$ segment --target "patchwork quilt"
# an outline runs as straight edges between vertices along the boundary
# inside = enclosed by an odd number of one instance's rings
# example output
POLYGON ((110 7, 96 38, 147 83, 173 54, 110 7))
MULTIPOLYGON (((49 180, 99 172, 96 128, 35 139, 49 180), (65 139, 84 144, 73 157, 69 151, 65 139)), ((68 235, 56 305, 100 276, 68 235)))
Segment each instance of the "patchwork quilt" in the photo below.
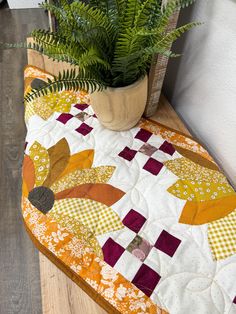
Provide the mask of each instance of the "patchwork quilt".
MULTIPOLYGON (((142 314, 146 313, 197 314, 236 314, 236 194, 207 151, 196 141, 164 126, 152 121, 142 119, 137 126, 128 131, 116 132, 103 128, 89 105, 89 96, 84 92, 63 91, 56 93, 50 93, 25 104, 25 119, 27 130, 23 167, 22 208, 25 223, 36 241, 69 270, 73 273, 74 279, 82 279, 90 290, 110 305, 116 313, 142 314)), ((42 85, 51 75, 35 67, 29 66, 25 70, 25 92, 42 85)))

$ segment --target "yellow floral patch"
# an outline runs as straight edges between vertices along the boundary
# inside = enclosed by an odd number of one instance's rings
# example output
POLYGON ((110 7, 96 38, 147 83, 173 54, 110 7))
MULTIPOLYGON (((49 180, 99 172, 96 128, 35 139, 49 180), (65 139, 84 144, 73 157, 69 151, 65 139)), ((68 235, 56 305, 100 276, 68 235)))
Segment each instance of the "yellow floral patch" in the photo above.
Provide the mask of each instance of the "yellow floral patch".
POLYGON ((49 172, 49 156, 47 151, 41 144, 36 141, 35 141, 31 147, 29 151, 29 155, 34 164, 35 172, 35 180, 36 186, 38 186, 42 185, 47 176, 49 172))
POLYGON ((223 218, 210 223, 208 227, 208 238, 212 253, 215 260, 218 260, 226 258, 236 253, 236 210, 234 210, 234 211, 225 217, 223 218))
POLYGON ((119 313, 139 314, 145 311, 146 314, 167 314, 167 312, 156 305, 153 301, 119 273, 95 255, 88 243, 85 243, 71 234, 70 232, 63 228, 56 222, 40 212, 25 198, 22 199, 22 207, 24 219, 27 226, 33 234, 36 240, 45 247, 60 260, 70 269, 74 271, 75 275, 78 279, 83 278, 93 290, 102 295, 104 299, 112 304, 119 313), (108 288, 112 288, 112 293, 105 293, 108 288))
POLYGON ((46 95, 36 98, 31 102, 31 106, 34 108, 35 113, 41 117, 46 120, 51 116, 53 112, 69 112, 72 104, 75 104, 77 101, 77 96, 75 92, 69 91, 59 91, 61 92, 57 92, 49 93, 46 95))
MULTIPOLYGON (((68 113, 71 109, 71 105, 78 103, 89 103, 89 97, 87 93, 82 91, 62 90, 64 91, 50 93, 50 92, 46 95, 37 98, 29 102, 25 102, 25 118, 26 122, 32 115, 37 115, 46 120, 55 112, 64 112, 68 113)), ((32 81, 36 78, 46 82, 49 80, 47 79, 53 80, 54 78, 52 75, 36 67, 32 66, 26 67, 24 72, 25 86, 25 95, 30 92, 32 88, 31 85, 32 81)))
POLYGON ((57 193, 70 188, 77 186, 81 184, 90 183, 106 183, 111 177, 116 167, 112 166, 100 166, 100 167, 84 169, 80 169, 72 172, 66 175, 55 182, 51 187, 54 193, 57 193))
POLYGON ((84 225, 77 220, 70 216, 61 214, 55 211, 50 211, 47 215, 47 216, 56 221, 62 226, 65 228, 86 244, 90 246, 94 251, 96 255, 103 259, 103 253, 101 248, 96 238, 89 228, 84 225))
POLYGON ((169 188, 168 187, 168 191, 177 197, 183 199, 190 201, 202 201, 218 199, 223 197, 226 196, 235 194, 234 190, 233 189, 229 184, 223 183, 222 184, 218 183, 201 181, 200 181, 179 180, 169 188))
POLYGON ((118 230, 124 228, 124 226, 121 221, 118 215, 109 207, 104 204, 97 202, 93 200, 80 198, 72 198, 70 199, 65 199, 56 201, 53 207, 49 213, 53 215, 57 214, 65 216, 68 216, 81 223, 90 229, 92 233, 98 235, 106 233, 110 231, 118 230))
POLYGON ((188 159, 183 157, 184 158, 178 158, 164 162, 165 166, 177 176, 182 179, 184 180, 197 181, 204 181, 216 183, 227 184, 227 180, 223 174, 218 171, 209 169, 201 166, 195 163, 188 159))

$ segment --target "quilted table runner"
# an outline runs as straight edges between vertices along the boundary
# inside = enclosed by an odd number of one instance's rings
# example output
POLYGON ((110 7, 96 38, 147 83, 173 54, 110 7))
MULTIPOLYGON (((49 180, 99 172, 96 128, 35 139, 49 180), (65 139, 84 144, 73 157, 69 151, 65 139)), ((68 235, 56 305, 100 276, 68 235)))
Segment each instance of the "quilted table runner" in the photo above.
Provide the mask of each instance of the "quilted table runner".
MULTIPOLYGON (((86 284, 86 289, 94 298, 102 300, 114 310, 108 312, 139 314, 147 313, 200 314, 236 314, 236 194, 207 151, 194 140, 155 122, 143 119, 130 131, 116 132, 103 128, 89 105, 88 95, 83 92, 62 91, 57 93, 50 93, 25 104, 25 119, 27 127, 27 133, 23 166, 23 186, 22 209, 24 219, 27 229, 44 253, 71 273, 74 281, 78 282, 82 279, 86 284)), ((25 70, 25 92, 41 85, 48 78, 53 79, 51 75, 35 67, 29 66, 25 70)))

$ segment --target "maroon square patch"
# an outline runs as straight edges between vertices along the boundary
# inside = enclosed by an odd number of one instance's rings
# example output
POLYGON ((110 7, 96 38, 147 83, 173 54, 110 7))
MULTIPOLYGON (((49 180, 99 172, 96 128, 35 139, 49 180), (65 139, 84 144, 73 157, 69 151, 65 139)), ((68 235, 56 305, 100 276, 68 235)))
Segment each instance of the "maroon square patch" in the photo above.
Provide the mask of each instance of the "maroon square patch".
POLYGON ((121 256, 125 250, 121 245, 117 243, 111 238, 109 238, 105 243, 103 247, 102 248, 104 257, 104 261, 113 267, 121 256))
POLYGON ((85 136, 91 132, 93 128, 86 124, 87 123, 82 123, 75 131, 79 132, 80 133, 85 136))
POLYGON ((233 298, 233 303, 236 304, 236 295, 234 299, 233 298))
POLYGON ((144 224, 146 220, 146 218, 136 211, 132 209, 129 212, 122 221, 125 226, 136 233, 138 233, 144 224))
POLYGON ((147 142, 150 137, 151 137, 152 133, 144 129, 140 129, 139 132, 135 135, 135 139, 136 138, 144 142, 147 142))
POLYGON ((150 296, 161 278, 160 275, 148 266, 145 264, 143 264, 139 269, 132 281, 133 284, 142 291, 148 296, 150 296))
POLYGON ((61 123, 66 124, 72 117, 73 119, 73 115, 68 113, 62 113, 56 120, 60 121, 61 123))
POLYGON ((180 240, 166 231, 164 230, 163 230, 160 235, 154 246, 159 250, 165 253, 171 257, 173 256, 179 246, 181 242, 181 240, 180 240))
POLYGON ((153 175, 157 175, 161 170, 163 166, 163 164, 157 160, 153 159, 154 158, 149 158, 149 159, 145 165, 144 165, 143 169, 153 174, 153 175))
POLYGON ((131 161, 135 156, 137 152, 136 150, 133 150, 127 147, 126 147, 117 155, 129 161, 131 161))
POLYGON ((173 155, 175 151, 175 150, 172 144, 166 141, 162 142, 164 143, 159 147, 159 151, 160 150, 170 155, 173 155))
POLYGON ((74 107, 82 111, 86 109, 86 107, 87 109, 89 105, 87 104, 77 104, 75 105, 74 106, 74 107))
POLYGON ((156 150, 157 152, 157 148, 147 143, 143 144, 141 148, 139 149, 139 153, 140 152, 148 156, 151 156, 156 150))

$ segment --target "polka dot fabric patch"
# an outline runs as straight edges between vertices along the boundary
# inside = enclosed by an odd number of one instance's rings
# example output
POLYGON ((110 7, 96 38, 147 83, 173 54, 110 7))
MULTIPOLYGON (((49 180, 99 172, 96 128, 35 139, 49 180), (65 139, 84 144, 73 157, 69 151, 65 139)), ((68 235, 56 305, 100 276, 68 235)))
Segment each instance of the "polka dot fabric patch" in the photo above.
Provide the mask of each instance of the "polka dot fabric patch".
POLYGON ((33 162, 35 166, 36 186, 38 186, 42 185, 48 174, 49 170, 49 156, 47 151, 40 143, 36 142, 33 142, 35 143, 31 146, 29 155, 33 162))

